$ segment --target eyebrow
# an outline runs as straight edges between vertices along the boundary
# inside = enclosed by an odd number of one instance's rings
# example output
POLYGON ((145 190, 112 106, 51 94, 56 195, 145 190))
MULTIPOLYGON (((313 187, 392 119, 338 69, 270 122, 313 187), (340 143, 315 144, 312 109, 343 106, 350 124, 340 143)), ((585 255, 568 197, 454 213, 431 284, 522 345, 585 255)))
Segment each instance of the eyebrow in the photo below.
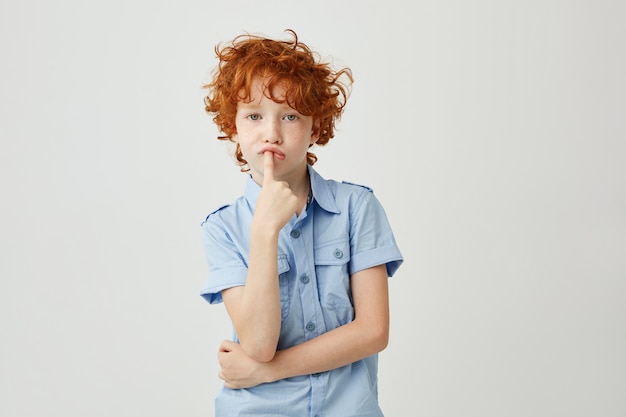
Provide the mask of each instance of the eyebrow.
MULTIPOLYGON (((253 102, 239 101, 237 105, 243 108, 254 109, 262 107, 261 105, 256 102, 253 102)), ((276 103, 284 109, 289 109, 290 111, 294 111, 299 113, 299 111, 288 105, 287 102, 283 102, 285 103, 276 103)))

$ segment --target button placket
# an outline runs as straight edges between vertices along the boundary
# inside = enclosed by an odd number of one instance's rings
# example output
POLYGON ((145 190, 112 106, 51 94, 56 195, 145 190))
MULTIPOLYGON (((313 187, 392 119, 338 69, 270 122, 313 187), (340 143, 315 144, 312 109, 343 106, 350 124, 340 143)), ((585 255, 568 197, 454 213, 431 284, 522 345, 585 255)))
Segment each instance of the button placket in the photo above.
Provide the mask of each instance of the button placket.
POLYGON ((309 340, 325 332, 325 327, 324 320, 321 314, 321 307, 315 279, 315 266, 314 253, 310 251, 314 247, 312 233, 314 216, 307 216, 305 219, 292 225, 289 234, 295 252, 304 256, 296 261, 297 269, 298 291, 299 295, 303 321, 302 325, 303 335, 305 340, 309 340))
MULTIPOLYGON (((295 253, 300 256, 296 259, 297 271, 297 289, 300 300, 301 316, 302 321, 300 325, 304 340, 310 340, 326 332, 326 328, 318 291, 313 234, 315 216, 311 215, 302 221, 292 225, 292 229, 288 233, 295 253)), ((328 377, 328 373, 318 373, 310 377, 311 385, 310 402, 311 406, 310 415, 321 416, 328 377)), ((341 257, 348 256, 343 253, 336 253, 341 257)))

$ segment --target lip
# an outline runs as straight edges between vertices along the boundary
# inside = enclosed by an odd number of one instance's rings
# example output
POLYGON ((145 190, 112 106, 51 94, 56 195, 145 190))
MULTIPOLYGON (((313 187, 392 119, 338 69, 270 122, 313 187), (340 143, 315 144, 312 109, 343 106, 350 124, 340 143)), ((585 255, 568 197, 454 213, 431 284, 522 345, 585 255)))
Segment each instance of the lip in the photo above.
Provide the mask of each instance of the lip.
POLYGON ((281 160, 285 159, 285 155, 281 151, 274 147, 268 146, 263 148, 262 148, 259 154, 263 155, 266 152, 272 152, 277 159, 281 160))

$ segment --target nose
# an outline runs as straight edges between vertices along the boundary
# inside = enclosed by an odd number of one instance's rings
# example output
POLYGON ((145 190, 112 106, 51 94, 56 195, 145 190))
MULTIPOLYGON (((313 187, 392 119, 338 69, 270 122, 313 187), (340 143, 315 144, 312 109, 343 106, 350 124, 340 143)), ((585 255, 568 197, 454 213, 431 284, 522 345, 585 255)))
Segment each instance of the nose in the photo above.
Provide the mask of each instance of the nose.
POLYGON ((279 122, 274 120, 268 120, 266 123, 266 128, 264 133, 265 139, 264 137, 265 142, 270 143, 280 144, 282 142, 282 138, 280 130, 279 122))

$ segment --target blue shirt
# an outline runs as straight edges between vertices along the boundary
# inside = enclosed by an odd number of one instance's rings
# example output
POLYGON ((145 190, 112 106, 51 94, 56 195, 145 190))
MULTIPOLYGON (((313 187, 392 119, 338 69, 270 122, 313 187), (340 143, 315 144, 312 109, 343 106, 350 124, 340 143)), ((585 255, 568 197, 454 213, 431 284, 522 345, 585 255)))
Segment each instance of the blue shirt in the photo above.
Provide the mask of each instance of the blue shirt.
MULTIPOLYGON (((304 342, 352 321, 354 313, 350 288, 350 274, 385 263, 388 276, 392 276, 403 261, 383 208, 370 189, 362 186, 323 179, 313 168, 308 166, 313 199, 308 208, 292 218, 280 232, 278 246, 278 266, 282 319, 278 350, 282 350, 304 342)), ((378 405, 377 394, 377 354, 349 365, 323 373, 289 378, 247 389, 222 389, 215 401, 217 417, 239 416, 332 417, 379 417, 383 415, 378 405)), ((249 257, 250 231, 254 208, 261 188, 250 176, 244 194, 231 205, 225 206, 210 214, 202 224, 204 247, 209 268, 209 276, 201 294, 210 303, 222 302, 221 291, 231 287, 245 285, 249 257)))

